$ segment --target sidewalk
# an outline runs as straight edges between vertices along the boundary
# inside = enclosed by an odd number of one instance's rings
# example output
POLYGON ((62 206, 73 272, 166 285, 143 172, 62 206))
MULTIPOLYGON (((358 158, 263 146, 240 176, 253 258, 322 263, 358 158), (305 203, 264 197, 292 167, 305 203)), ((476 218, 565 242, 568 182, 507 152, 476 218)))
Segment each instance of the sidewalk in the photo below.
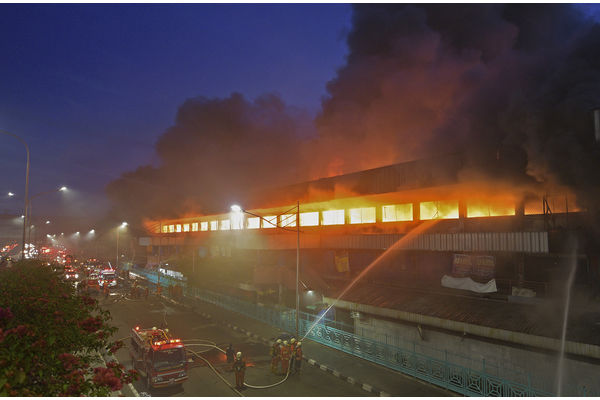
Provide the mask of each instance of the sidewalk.
MULTIPOLYGON (((350 384, 357 385, 367 392, 381 396, 412 396, 417 397, 428 396, 452 396, 454 393, 368 361, 306 339, 303 343, 304 356, 306 363, 302 368, 318 368, 348 382, 350 384)), ((283 332, 279 329, 245 316, 196 299, 184 298, 180 303, 163 296, 169 301, 192 308, 199 314, 216 322, 227 326, 231 329, 241 332, 258 341, 269 342, 283 332)))

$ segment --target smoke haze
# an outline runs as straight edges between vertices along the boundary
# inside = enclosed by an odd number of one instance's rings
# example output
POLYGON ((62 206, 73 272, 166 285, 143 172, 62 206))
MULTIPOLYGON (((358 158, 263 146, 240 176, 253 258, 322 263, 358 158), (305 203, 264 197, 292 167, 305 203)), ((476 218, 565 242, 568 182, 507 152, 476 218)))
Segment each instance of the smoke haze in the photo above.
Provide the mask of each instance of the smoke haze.
POLYGON ((360 4, 353 7, 352 28, 347 37, 349 51, 346 62, 328 84, 321 112, 314 120, 284 104, 277 96, 267 95, 252 102, 237 93, 225 99, 189 99, 179 109, 175 125, 164 133, 155 147, 162 163, 159 167, 142 167, 109 184, 108 193, 122 212, 152 217, 193 212, 224 212, 232 202, 242 201, 249 191, 278 186, 457 151, 466 152, 472 161, 462 175, 469 176, 474 172, 512 178, 527 174, 535 180, 567 185, 575 189, 584 206, 591 206, 600 186, 597 146, 593 143, 592 109, 600 104, 600 26, 586 18, 572 5, 475 4, 455 5, 360 4), (485 171, 490 155, 501 161, 502 171, 485 171), (146 203, 141 207, 138 196, 146 203))

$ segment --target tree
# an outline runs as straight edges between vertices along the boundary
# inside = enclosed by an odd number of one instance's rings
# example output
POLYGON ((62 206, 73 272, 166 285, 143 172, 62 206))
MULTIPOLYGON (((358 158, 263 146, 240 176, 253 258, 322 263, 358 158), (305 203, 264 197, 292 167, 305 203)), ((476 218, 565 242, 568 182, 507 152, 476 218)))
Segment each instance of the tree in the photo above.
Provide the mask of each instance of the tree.
POLYGON ((122 365, 114 362, 107 363, 105 368, 100 355, 101 351, 107 350, 112 353, 122 346, 122 342, 111 342, 110 337, 117 329, 109 325, 110 313, 99 307, 97 300, 77 293, 71 283, 63 279, 62 274, 46 263, 31 260, 17 263, 11 268, 3 268, 0 272, 0 396, 106 396, 112 391, 119 390, 123 384, 131 382, 136 376, 135 370, 125 371, 122 365))

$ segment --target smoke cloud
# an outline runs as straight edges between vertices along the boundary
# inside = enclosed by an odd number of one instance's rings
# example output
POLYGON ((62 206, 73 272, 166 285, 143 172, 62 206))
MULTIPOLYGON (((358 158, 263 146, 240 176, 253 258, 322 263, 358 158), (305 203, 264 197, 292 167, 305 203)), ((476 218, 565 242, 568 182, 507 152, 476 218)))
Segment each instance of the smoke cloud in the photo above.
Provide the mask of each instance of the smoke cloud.
POLYGON ((297 169, 300 164, 297 149, 302 136, 297 128, 306 125, 302 120, 307 118, 302 112, 288 107, 276 95, 265 95, 251 102, 235 92, 230 97, 222 99, 209 99, 201 97, 188 100, 179 108, 175 124, 160 137, 156 145, 156 150, 161 162, 158 167, 145 166, 124 175, 119 179, 110 183, 107 188, 108 194, 120 208, 114 212, 132 215, 139 221, 144 217, 171 217, 184 215, 188 213, 220 213, 228 210, 230 205, 236 203, 244 204, 244 200, 261 187, 279 186, 297 180, 297 169))
POLYGON ((324 153, 313 172, 326 171, 330 174, 359 170, 455 151, 467 153, 470 168, 462 174, 469 177, 474 172, 510 178, 526 174, 540 181, 552 181, 574 187, 588 207, 597 193, 590 197, 590 188, 599 186, 598 153, 593 141, 591 109, 600 104, 600 27, 586 18, 570 5, 501 5, 491 4, 439 5, 358 5, 354 8, 353 27, 348 37, 349 51, 347 63, 328 85, 329 97, 324 100, 322 110, 316 122, 320 134, 314 146, 324 153), (490 163, 490 157, 497 159, 502 167, 494 172, 485 168, 499 163, 490 163))
POLYGON ((600 26, 584 17, 573 5, 477 4, 450 5, 363 4, 354 6, 352 26, 347 39, 349 50, 346 62, 328 84, 321 111, 314 121, 285 105, 280 98, 269 94, 252 102, 237 93, 225 99, 196 98, 186 101, 179 109, 175 125, 162 135, 156 146, 162 165, 142 167, 109 184, 107 191, 121 211, 152 217, 193 212, 224 212, 232 202, 250 198, 252 190, 288 184, 454 152, 466 153, 470 159, 461 176, 470 177, 474 173, 509 179, 524 177, 573 187, 585 207, 591 208, 600 193, 600 159, 594 139, 591 110, 600 104, 600 26), (305 132, 312 122, 316 128, 316 136, 305 132))

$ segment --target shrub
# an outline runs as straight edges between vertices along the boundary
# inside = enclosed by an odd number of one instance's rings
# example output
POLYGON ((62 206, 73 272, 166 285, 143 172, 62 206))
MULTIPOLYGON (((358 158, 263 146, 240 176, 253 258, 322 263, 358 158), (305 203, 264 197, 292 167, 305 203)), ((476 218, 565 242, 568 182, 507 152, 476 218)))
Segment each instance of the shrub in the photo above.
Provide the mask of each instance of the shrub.
POLYGON ((106 396, 112 391, 121 389, 123 383, 131 382, 135 375, 135 371, 125 371, 119 363, 108 363, 104 368, 99 352, 108 349, 115 349, 120 346, 109 339, 116 329, 108 324, 111 318, 109 312, 101 309, 95 299, 77 294, 71 283, 64 280, 61 274, 45 263, 30 260, 17 263, 12 267, 0 269, 0 396, 106 396))

